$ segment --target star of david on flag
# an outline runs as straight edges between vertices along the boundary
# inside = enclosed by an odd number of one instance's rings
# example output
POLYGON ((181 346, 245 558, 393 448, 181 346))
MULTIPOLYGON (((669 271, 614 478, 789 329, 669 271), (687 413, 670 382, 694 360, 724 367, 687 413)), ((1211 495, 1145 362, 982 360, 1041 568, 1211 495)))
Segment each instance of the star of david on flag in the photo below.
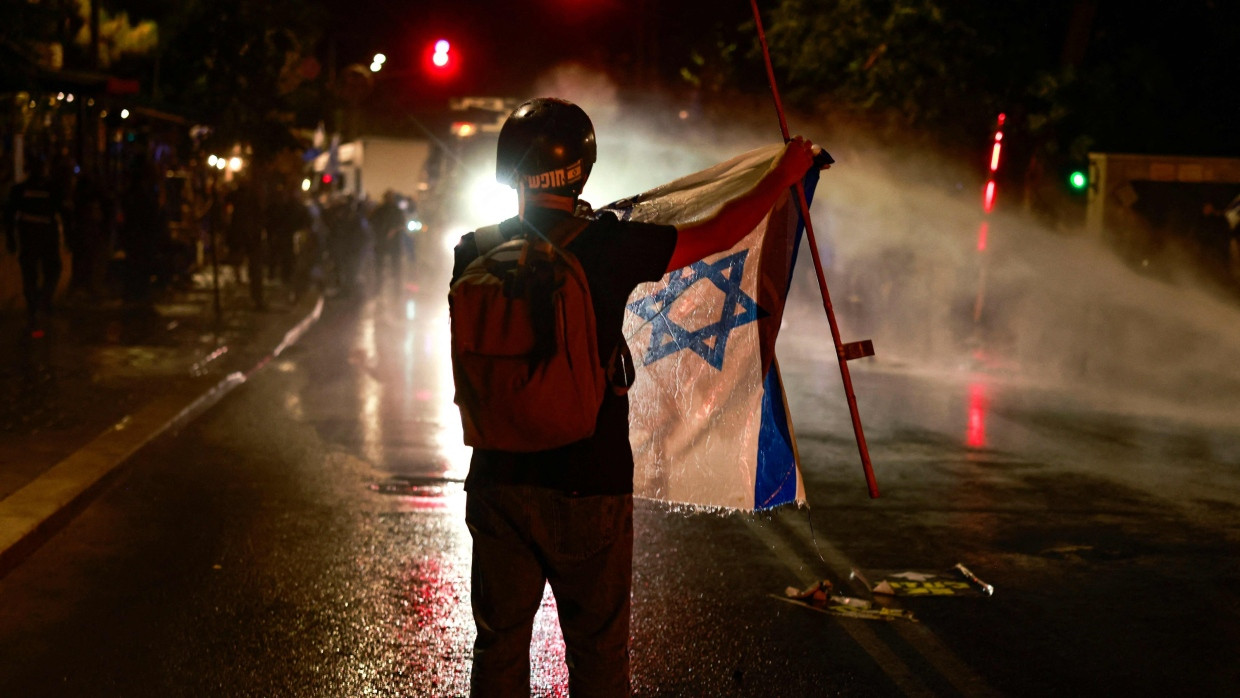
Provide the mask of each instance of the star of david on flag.
POLYGON ((749 252, 747 248, 713 263, 702 261, 668 275, 666 286, 651 295, 630 303, 627 307, 630 311, 651 323, 651 341, 644 355, 645 361, 651 363, 685 349, 691 350, 717 370, 722 370, 727 342, 732 330, 768 315, 742 287, 744 264, 749 252), (720 318, 703 328, 691 332, 677 324, 663 309, 670 307, 682 293, 701 279, 708 280, 726 295, 720 304, 720 318))
MULTIPOLYGON (((790 417, 774 357, 774 346, 783 311, 802 227, 795 203, 786 193, 762 222, 734 248, 666 275, 661 281, 640 286, 628 300, 624 331, 639 370, 630 394, 630 436, 635 458, 634 489, 637 496, 704 507, 751 510, 805 500, 790 417)), ((710 216, 722 203, 754 186, 783 150, 778 145, 759 149, 605 208, 624 218, 671 225, 684 224, 710 216)), ((810 197, 819 174, 813 169, 804 183, 810 197)))

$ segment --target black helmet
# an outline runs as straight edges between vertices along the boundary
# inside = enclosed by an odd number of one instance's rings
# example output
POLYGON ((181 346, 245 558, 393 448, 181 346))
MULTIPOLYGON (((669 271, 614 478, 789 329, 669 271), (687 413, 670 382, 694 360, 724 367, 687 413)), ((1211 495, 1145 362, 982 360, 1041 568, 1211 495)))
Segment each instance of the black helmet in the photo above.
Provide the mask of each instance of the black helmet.
POLYGON ((579 196, 598 154, 594 130, 589 118, 581 108, 567 101, 553 98, 537 98, 525 102, 516 108, 504 123, 498 138, 496 178, 498 182, 516 188, 521 180, 530 188, 563 195, 579 196))

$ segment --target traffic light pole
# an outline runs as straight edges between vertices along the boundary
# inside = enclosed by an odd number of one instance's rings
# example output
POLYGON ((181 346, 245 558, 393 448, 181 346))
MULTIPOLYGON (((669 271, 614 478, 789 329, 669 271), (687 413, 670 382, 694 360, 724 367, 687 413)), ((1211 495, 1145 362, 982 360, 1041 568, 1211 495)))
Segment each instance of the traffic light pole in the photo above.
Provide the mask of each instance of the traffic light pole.
MULTIPOLYGON (((842 343, 809 213, 809 208, 803 185, 797 182, 794 191, 810 248, 824 307, 835 348, 860 457, 870 497, 879 498, 879 492, 861 422, 847 361, 874 355, 872 343, 868 340, 846 344, 842 343)), ((762 49, 770 87, 778 115, 783 138, 786 144, 791 138, 781 99, 779 94, 764 30, 756 0, 750 0, 759 39, 762 49)))

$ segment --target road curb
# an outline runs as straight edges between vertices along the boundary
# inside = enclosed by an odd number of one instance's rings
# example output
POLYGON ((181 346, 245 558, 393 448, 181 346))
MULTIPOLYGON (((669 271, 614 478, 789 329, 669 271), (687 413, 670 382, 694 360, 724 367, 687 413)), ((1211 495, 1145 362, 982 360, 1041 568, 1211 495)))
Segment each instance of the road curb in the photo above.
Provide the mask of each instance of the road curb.
POLYGON ((183 428, 299 340, 321 316, 324 301, 320 295, 311 312, 285 333, 277 346, 265 355, 248 371, 231 373, 202 392, 186 390, 159 398, 118 422, 85 446, 53 466, 40 476, 0 502, 0 578, 7 574, 60 530, 89 504, 117 475, 122 465, 145 446, 165 433, 183 428))

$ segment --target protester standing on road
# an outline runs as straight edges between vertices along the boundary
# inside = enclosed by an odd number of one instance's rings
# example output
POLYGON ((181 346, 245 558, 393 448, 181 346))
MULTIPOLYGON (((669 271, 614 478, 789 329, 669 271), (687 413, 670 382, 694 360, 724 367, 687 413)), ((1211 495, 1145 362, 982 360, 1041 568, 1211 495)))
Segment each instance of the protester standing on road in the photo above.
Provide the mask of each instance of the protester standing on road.
POLYGON ((50 180, 48 166, 45 160, 36 157, 31 164, 27 179, 13 186, 10 191, 6 221, 6 244, 10 253, 18 253, 29 327, 33 331, 40 329, 52 311, 53 299, 62 271, 59 222, 64 216, 62 193, 50 180))
POLYGON ((294 277, 297 266, 295 239, 298 233, 310 227, 310 214, 285 183, 278 183, 267 213, 267 221, 269 268, 272 277, 278 279, 284 286, 290 297, 297 297, 297 288, 294 277))
POLYGON ((75 232, 71 240, 66 240, 72 255, 72 279, 76 289, 89 295, 96 295, 100 290, 105 270, 106 256, 110 236, 109 221, 113 213, 109 210, 107 197, 103 186, 97 176, 87 173, 78 180, 73 196, 74 205, 73 228, 75 232))
POLYGON ((258 184, 251 174, 245 173, 238 176, 236 187, 229 197, 230 213, 228 238, 235 269, 240 267, 239 255, 245 258, 251 299, 258 310, 264 310, 266 306, 264 294, 264 219, 261 195, 258 184))
MULTIPOLYGON (((523 453, 475 449, 466 483, 466 520, 473 540, 472 603, 477 631, 470 692, 475 696, 529 696, 529 655, 533 621, 547 582, 555 594, 566 647, 570 693, 575 696, 628 696, 630 691, 629 635, 633 532, 633 460, 628 431, 628 399, 620 389, 605 395, 592 436, 556 449, 523 453)), ((798 137, 789 143, 780 158, 754 188, 725 203, 714 216, 681 228, 617 220, 610 212, 594 218, 566 245, 585 271, 597 324, 599 359, 605 363, 621 343, 626 300, 636 286, 733 246, 755 227, 787 188, 801 179, 812 165, 812 144, 798 137)), ((589 117, 576 105, 557 99, 534 99, 519 106, 506 121, 499 136, 497 180, 518 189, 518 223, 506 222, 498 229, 507 238, 521 234, 522 224, 549 231, 573 216, 596 157, 595 133, 589 117)), ((454 283, 479 253, 476 233, 464 235, 455 251, 454 283)))
POLYGON ((375 292, 378 297, 383 298, 385 268, 389 272, 392 286, 398 299, 402 286, 402 265, 403 243, 406 220, 404 213, 399 205, 396 192, 389 189, 384 193, 382 202, 371 214, 369 221, 374 237, 375 279, 375 292))
POLYGON ((326 211, 326 215, 329 233, 329 247, 335 270, 337 290, 341 297, 351 297, 357 288, 361 262, 368 242, 369 224, 361 209, 361 203, 350 193, 336 199, 326 211))
POLYGON ((303 241, 305 246, 299 251, 294 284, 297 295, 303 295, 313 284, 321 291, 325 290, 326 278, 325 264, 327 260, 328 241, 329 235, 324 210, 320 202, 325 199, 324 195, 318 194, 304 199, 300 204, 306 217, 307 227, 303 241))
POLYGON ((138 156, 132 164, 130 182, 123 199, 123 221, 120 231, 120 244, 125 254, 125 295, 128 301, 147 306, 153 302, 152 277, 163 274, 159 266, 159 251, 168 237, 167 221, 161 209, 161 186, 159 173, 155 163, 138 156))

